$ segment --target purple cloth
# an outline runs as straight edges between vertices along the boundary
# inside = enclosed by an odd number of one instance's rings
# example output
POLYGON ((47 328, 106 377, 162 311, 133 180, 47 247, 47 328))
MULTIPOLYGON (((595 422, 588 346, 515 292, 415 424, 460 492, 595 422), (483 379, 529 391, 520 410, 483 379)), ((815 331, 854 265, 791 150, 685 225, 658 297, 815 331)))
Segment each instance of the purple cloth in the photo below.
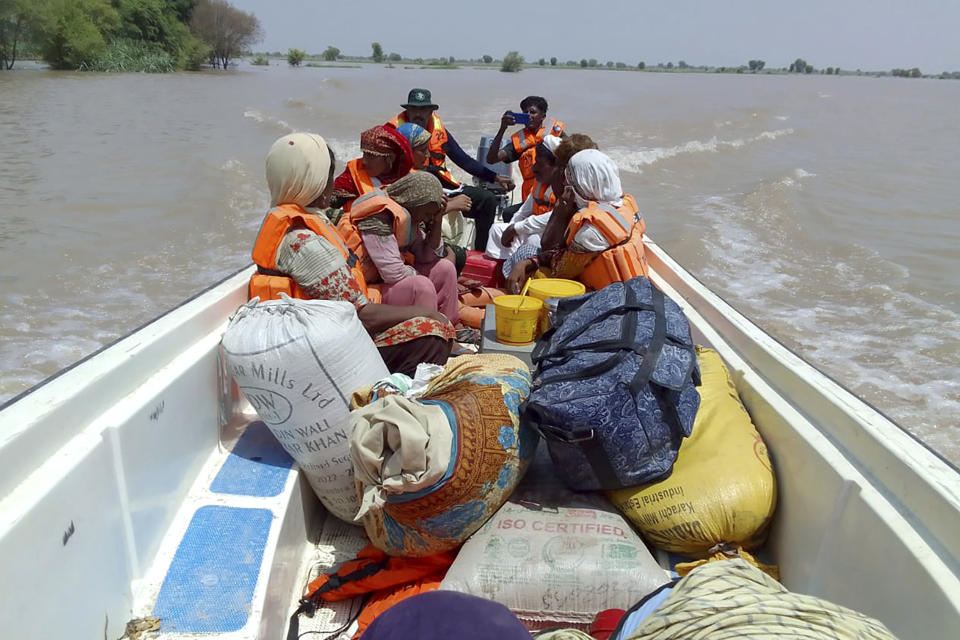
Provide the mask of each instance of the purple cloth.
POLYGON ((466 594, 448 591, 432 591, 411 597, 391 607, 376 618, 363 634, 363 640, 530 640, 530 634, 515 616, 501 604, 466 594))

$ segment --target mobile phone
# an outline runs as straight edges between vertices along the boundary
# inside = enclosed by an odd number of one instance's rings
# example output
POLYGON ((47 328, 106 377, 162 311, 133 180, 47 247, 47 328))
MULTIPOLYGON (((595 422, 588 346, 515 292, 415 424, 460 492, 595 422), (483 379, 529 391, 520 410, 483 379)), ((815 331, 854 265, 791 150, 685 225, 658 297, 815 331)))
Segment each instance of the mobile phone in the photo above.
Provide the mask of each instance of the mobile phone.
POLYGON ((511 112, 511 114, 514 118, 515 124, 519 124, 526 125, 530 123, 530 115, 527 113, 523 113, 511 112))

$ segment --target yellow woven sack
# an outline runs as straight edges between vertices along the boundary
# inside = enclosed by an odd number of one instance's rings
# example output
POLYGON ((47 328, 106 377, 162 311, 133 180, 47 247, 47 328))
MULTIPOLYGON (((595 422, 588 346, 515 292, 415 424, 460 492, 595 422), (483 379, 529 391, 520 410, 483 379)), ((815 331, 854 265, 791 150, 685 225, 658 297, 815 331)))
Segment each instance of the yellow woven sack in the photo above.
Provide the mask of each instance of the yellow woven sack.
POLYGON ((776 503, 775 478, 766 447, 740 400, 727 370, 718 354, 713 350, 697 346, 698 360, 701 369, 702 385, 699 389, 701 401, 691 435, 683 441, 671 475, 662 481, 608 492, 608 497, 641 532, 650 543, 664 550, 694 557, 707 557, 715 546, 753 548, 763 543, 776 503))

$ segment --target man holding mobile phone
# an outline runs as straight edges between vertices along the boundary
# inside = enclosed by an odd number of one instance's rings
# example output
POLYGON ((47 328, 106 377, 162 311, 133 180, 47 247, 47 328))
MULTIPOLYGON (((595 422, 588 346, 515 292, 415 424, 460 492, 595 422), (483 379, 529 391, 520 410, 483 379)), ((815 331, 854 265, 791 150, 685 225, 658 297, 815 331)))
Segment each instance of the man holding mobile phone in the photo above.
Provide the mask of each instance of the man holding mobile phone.
POLYGON ((536 147, 546 135, 564 137, 565 123, 547 117, 547 101, 541 96, 528 96, 520 102, 521 115, 508 110, 502 116, 500 128, 493 141, 487 154, 487 162, 491 164, 498 162, 512 163, 519 160, 519 168, 523 178, 522 189, 522 199, 526 200, 537 182, 532 169, 536 158, 536 147), (523 124, 524 128, 512 135, 510 144, 501 148, 503 136, 507 128, 516 124, 523 124))

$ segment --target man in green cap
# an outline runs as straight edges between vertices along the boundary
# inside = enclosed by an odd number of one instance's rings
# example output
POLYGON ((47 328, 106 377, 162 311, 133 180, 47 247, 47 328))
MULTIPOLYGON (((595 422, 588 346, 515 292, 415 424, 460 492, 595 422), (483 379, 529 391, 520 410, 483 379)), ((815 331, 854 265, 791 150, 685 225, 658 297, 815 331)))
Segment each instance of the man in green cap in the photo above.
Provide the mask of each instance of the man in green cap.
MULTIPOLYGON (((514 188, 513 182, 509 178, 499 175, 468 155, 459 145, 443 124, 436 112, 438 105, 433 103, 430 90, 415 87, 409 91, 407 102, 401 105, 405 109, 388 123, 397 127, 408 122, 421 126, 430 133, 428 165, 422 168, 437 175, 446 189, 456 189, 462 187, 448 170, 445 162, 448 154, 453 162, 463 170, 485 182, 501 184, 508 192, 514 188)), ((477 229, 474 248, 481 251, 485 249, 490 228, 495 218, 497 202, 496 197, 488 190, 463 184, 462 190, 471 200, 471 208, 465 215, 475 220, 477 229)))

